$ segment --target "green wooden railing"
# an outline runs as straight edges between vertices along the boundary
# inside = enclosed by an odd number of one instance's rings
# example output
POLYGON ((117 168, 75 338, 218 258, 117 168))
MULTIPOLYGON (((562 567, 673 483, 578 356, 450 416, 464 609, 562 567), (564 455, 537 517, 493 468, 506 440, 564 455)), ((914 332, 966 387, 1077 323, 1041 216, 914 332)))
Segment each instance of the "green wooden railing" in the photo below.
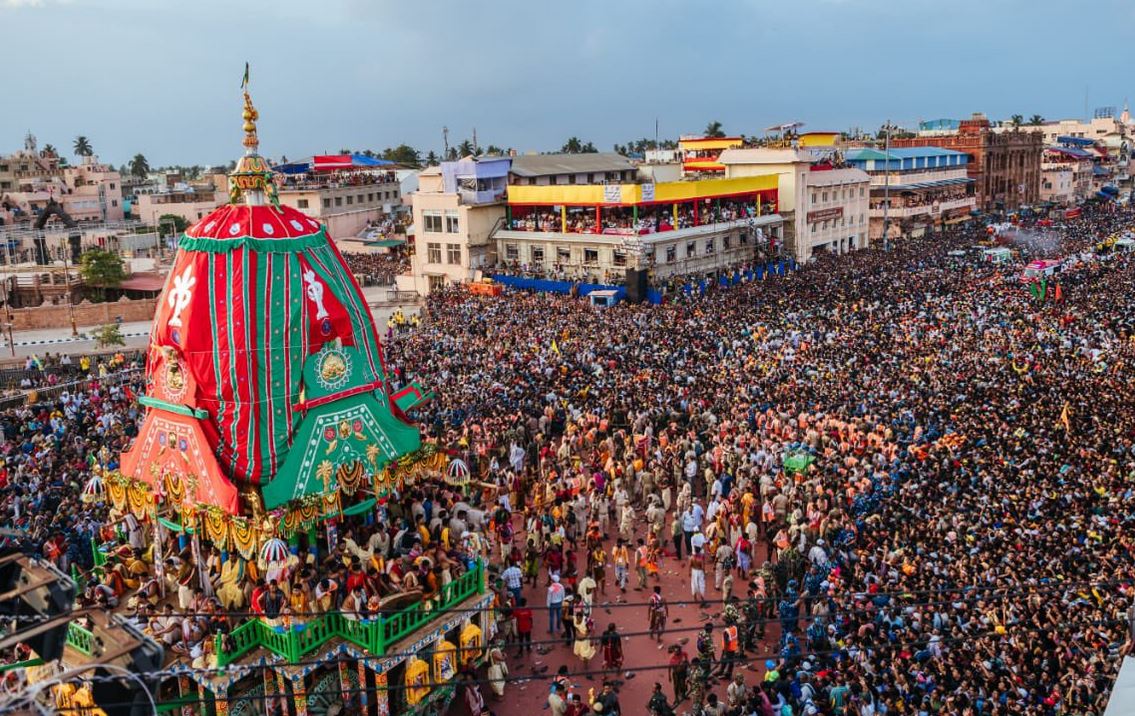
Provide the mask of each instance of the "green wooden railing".
POLYGON ((0 674, 17 669, 21 670, 37 666, 41 666, 45 663, 42 659, 36 658, 25 661, 0 665, 0 674))
POLYGON ((471 596, 485 592, 485 577, 483 563, 477 562, 475 567, 444 587, 437 597, 405 608, 392 614, 380 615, 375 619, 364 621, 345 618, 341 612, 332 612, 308 619, 288 630, 271 626, 260 619, 252 619, 231 631, 232 649, 225 652, 221 634, 214 639, 218 667, 223 667, 236 661, 256 648, 265 648, 290 663, 296 663, 334 638, 341 638, 354 644, 377 656, 385 655, 388 646, 405 637, 471 596))
POLYGON ((84 654, 90 656, 93 650, 94 636, 92 632, 71 621, 68 626, 66 642, 67 645, 84 654))

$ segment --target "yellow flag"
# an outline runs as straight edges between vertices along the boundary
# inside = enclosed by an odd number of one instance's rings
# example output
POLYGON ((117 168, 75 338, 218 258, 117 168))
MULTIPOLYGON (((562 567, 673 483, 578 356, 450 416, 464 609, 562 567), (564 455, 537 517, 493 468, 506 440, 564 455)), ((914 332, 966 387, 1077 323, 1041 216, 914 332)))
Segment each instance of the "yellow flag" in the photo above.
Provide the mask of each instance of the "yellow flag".
POLYGON ((553 352, 555 352, 559 357, 561 354, 560 349, 559 349, 555 339, 553 339, 551 344, 551 348, 553 352))

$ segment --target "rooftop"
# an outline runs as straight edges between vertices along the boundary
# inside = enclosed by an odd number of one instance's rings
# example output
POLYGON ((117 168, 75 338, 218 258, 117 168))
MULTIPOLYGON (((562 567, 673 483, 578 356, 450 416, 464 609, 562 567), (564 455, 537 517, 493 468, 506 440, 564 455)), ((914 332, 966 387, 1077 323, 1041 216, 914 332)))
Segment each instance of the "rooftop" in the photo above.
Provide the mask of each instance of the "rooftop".
POLYGON ((845 153, 845 158, 849 161, 882 160, 896 160, 927 157, 936 157, 960 155, 968 157, 967 153, 954 150, 931 146, 923 146, 919 147, 899 148, 891 148, 888 152, 868 147, 848 149, 845 153))
POLYGON ((512 158, 511 173, 521 177, 531 177, 561 174, 568 174, 634 170, 634 166, 624 156, 614 153, 586 153, 584 154, 557 154, 521 155, 512 158))

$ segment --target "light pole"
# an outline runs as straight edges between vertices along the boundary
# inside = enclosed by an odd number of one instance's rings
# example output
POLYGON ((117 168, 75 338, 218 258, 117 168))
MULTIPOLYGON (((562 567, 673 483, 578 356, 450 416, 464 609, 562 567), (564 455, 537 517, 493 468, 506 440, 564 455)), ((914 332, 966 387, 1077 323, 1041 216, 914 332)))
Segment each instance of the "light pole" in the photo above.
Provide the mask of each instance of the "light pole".
POLYGON ((65 269, 65 281, 67 296, 67 301, 72 334, 72 338, 78 336, 76 319, 74 311, 72 288, 70 281, 70 265, 69 258, 70 248, 65 237, 63 247, 63 254, 65 269))
POLYGON ((884 250, 889 252, 890 248, 889 233, 889 198, 890 170, 889 163, 890 159, 889 152, 890 139, 892 126, 889 118, 884 126, 885 140, 884 155, 884 200, 883 231, 883 244, 884 250))

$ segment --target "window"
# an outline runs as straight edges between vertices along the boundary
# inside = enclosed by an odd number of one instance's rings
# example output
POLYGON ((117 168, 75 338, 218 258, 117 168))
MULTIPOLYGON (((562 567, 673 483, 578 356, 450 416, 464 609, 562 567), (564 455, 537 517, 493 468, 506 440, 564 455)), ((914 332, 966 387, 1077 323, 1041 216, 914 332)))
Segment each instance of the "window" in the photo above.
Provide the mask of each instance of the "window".
POLYGON ((599 260, 599 254, 597 249, 589 249, 585 248, 583 252, 584 256, 584 265, 591 265, 598 264, 599 260))
POLYGON ((297 199, 297 208, 304 209, 308 208, 309 204, 308 199, 297 199))
POLYGON ((577 179, 575 174, 571 174, 569 175, 568 176, 568 183, 573 185, 576 184, 577 179))
POLYGON ((346 197, 346 201, 347 205, 352 205, 354 202, 354 197, 349 195, 346 197))
POLYGON ((557 183, 558 177, 555 175, 551 175, 549 178, 549 185, 556 185, 557 183))
POLYGON ((445 227, 446 233, 454 234, 459 233, 459 216, 457 211, 446 211, 445 216, 445 227))
POLYGON ((505 249, 505 255, 507 260, 511 261, 515 261, 519 259, 519 250, 517 244, 506 244, 505 249))
POLYGON ((113 182, 111 182, 109 186, 109 187, 111 190, 115 189, 115 183, 113 182))
POLYGON ((356 198, 357 203, 362 204, 364 201, 364 196, 363 194, 359 194, 356 198))
POLYGON ((544 259, 545 255, 544 248, 540 247, 532 247, 531 252, 531 261, 533 265, 542 266, 544 263, 544 259))
POLYGON ((423 218, 424 224, 423 231, 433 233, 442 233, 442 220, 441 211, 423 211, 423 218))
POLYGON ((815 223, 813 223, 809 226, 811 226, 811 233, 813 233, 813 234, 817 232, 817 226, 819 226, 815 223))
POLYGON ((686 258, 693 258, 696 254, 696 242, 691 241, 686 244, 686 258))
POLYGON ((863 198, 865 194, 865 190, 862 186, 861 188, 860 186, 859 193, 860 198, 863 198))
POLYGON ((432 242, 427 244, 427 262, 434 264, 441 264, 441 244, 432 242))
POLYGON ((813 204, 817 203, 817 193, 812 191, 811 196, 811 203, 813 204))
POLYGON ((707 255, 715 253, 715 239, 706 239, 705 246, 705 252, 707 255))
POLYGON ((828 199, 828 193, 829 192, 826 191, 822 192, 822 201, 827 203, 828 199))
POLYGON ((537 178, 535 177, 529 177, 527 181, 528 185, 537 185, 537 178))
POLYGON ((594 177, 594 173, 588 173, 587 176, 587 183, 592 185, 595 181, 594 177))
POLYGON ((461 264, 461 246, 458 244, 447 244, 447 263, 453 265, 457 265, 461 264))
POLYGON ((676 257, 677 251, 676 245, 673 245, 666 247, 666 257, 665 259, 666 263, 672 263, 676 261, 676 257))
POLYGON ((740 245, 744 246, 748 245, 749 241, 749 235, 747 231, 742 231, 739 235, 739 241, 740 245))
POLYGON ((729 250, 731 247, 731 236, 727 235, 723 237, 723 250, 729 250))
POLYGON ((336 207, 341 207, 343 201, 342 197, 335 197, 334 201, 336 207))
POLYGON ((322 201, 322 206, 326 209, 331 207, 331 199, 325 197, 322 201))
POLYGON ((374 200, 374 196, 375 196, 373 192, 369 192, 367 195, 367 201, 369 202, 373 202, 374 200))
POLYGON ((112 207, 117 207, 118 205, 118 201, 116 200, 112 200, 112 207))
POLYGON ((569 248, 563 247, 557 247, 557 262, 563 264, 570 263, 571 257, 571 253, 569 248))
POLYGON ((627 266, 627 256, 625 251, 616 249, 612 253, 612 263, 616 266, 627 266))

